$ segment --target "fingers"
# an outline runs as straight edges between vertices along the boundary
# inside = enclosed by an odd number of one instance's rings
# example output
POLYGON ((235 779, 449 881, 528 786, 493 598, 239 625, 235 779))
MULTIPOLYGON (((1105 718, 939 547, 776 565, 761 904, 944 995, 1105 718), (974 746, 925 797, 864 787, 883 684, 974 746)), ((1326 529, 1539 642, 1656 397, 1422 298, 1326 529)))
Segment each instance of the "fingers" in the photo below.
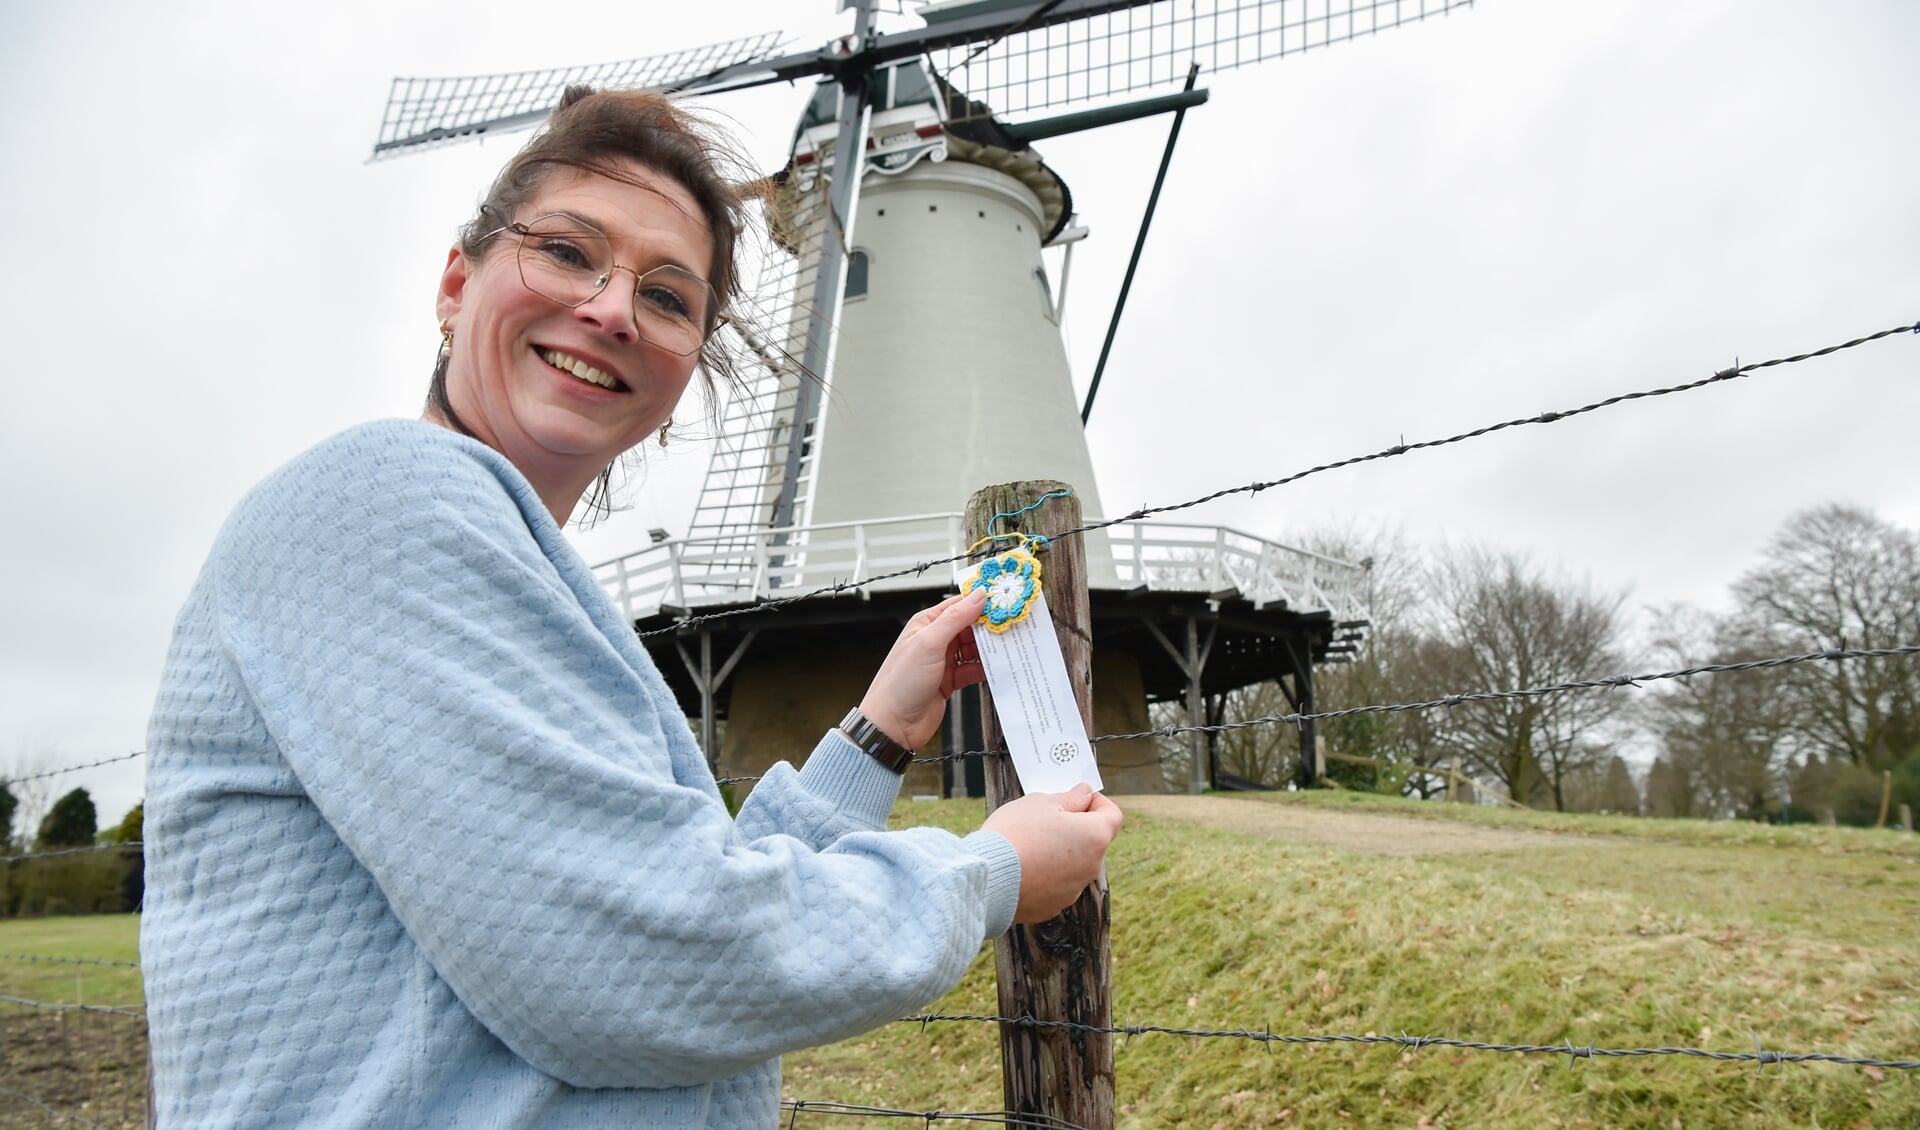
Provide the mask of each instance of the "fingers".
POLYGON ((1076 813, 1088 811, 1099 794, 1093 792, 1089 785, 1082 783, 1067 792, 1056 795, 1056 801, 1063 810, 1076 813))
POLYGON ((909 619, 902 633, 902 639, 914 636, 931 624, 948 608, 956 601, 962 598, 965 594, 955 594, 944 599, 932 606, 922 609, 909 619))
MULTIPOLYGON (((912 634, 937 622, 950 613, 956 606, 969 601, 973 601, 983 608, 986 597, 984 590, 974 590, 973 592, 953 594, 944 598, 935 604, 916 613, 909 621, 907 627, 907 634, 912 634)), ((978 617, 978 607, 969 619, 978 617)))
POLYGON ((861 710, 879 727, 902 744, 917 746, 928 738, 944 712, 946 699, 958 688, 979 683, 984 677, 967 627, 977 618, 986 599, 984 592, 949 597, 913 616, 879 668, 862 701, 861 710))
POLYGON ((1117 836, 1124 824, 1124 814, 1117 804, 1103 794, 1094 793, 1087 809, 1088 814, 1101 817, 1110 825, 1111 834, 1117 836))
POLYGON ((956 671, 952 681, 954 691, 986 682, 986 675, 983 667, 977 664, 959 667, 956 671))
POLYGON ((1118 805, 1105 795, 1094 791, 1087 784, 1082 783, 1066 793, 1056 794, 1056 799, 1063 811, 1095 817, 1108 829, 1107 835, 1109 839, 1118 834, 1124 824, 1124 816, 1118 805))
POLYGON ((1022 863, 1021 888, 1015 922, 1031 923, 1049 920, 1074 901, 1083 889, 1099 875, 1107 848, 1119 828, 1119 810, 1112 802, 1083 785, 1061 794, 1030 794, 1002 806, 989 816, 984 826, 1005 836, 1019 855, 1022 863))
POLYGON ((958 637, 963 629, 970 626, 977 620, 985 606, 988 594, 983 590, 975 590, 971 592, 950 597, 933 607, 937 614, 929 626, 932 630, 943 633, 950 639, 958 637))

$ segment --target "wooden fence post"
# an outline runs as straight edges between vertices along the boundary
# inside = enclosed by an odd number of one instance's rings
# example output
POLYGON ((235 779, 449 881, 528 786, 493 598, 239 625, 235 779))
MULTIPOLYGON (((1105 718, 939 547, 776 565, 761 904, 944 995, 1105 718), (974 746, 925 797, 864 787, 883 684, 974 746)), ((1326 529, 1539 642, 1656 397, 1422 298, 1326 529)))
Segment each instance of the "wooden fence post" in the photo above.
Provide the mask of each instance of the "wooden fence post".
POLYGON ((1914 832, 1913 815, 1911 806, 1903 803, 1899 807, 1899 813, 1902 830, 1909 833, 1914 832))
MULTIPOLYGON (((1104 875, 1059 917, 1035 926, 1015 925, 995 943, 999 1015, 1104 1027, 1112 1026, 1109 897, 1104 875)), ((1113 1040, 1108 1034, 1001 1024, 1004 1107, 1017 1114, 1050 1117, 1093 1130, 1111 1130, 1114 1124, 1113 1040)), ((1082 537, 1054 539, 1042 557, 1043 588, 1083 723, 1092 736, 1090 617, 1082 537)), ((1049 499, 1035 509, 993 524, 993 516, 1017 512, 1066 485, 1049 481, 1025 481, 983 488, 966 505, 966 532, 970 542, 991 533, 1059 531, 1080 525, 1082 512, 1078 495, 1049 499)), ((1010 761, 1002 756, 984 760, 988 811, 1023 794, 1010 761)), ((1006 742, 986 686, 981 695, 985 749, 1003 749, 1006 742)))

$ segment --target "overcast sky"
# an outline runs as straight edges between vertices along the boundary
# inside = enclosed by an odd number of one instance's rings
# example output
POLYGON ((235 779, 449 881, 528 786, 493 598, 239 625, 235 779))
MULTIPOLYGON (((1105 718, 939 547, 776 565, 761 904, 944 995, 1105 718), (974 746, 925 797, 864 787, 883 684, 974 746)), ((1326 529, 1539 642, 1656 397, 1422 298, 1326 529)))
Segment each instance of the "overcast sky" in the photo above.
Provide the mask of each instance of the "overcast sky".
MULTIPOLYGON (((1920 6, 1905 0, 1487 0, 1452 17, 1202 80, 1213 101, 1190 114, 1087 438, 1109 510, 1157 504, 1367 451, 1812 348, 1920 318, 1920 158, 1915 152, 1920 6)), ((14 356, 0 428, 0 771, 77 763, 140 748, 173 618, 226 512, 256 479, 330 433, 371 418, 416 414, 437 343, 432 293, 453 231, 518 137, 366 165, 391 76, 466 74, 636 57, 782 27, 806 47, 850 26, 828 0, 688 4, 579 2, 560 8, 488 1, 315 4, 14 0, 0 36, 0 198, 12 251, 0 261, 0 321, 14 356)), ((1902 337, 1726 385, 1341 472, 1181 515, 1271 537, 1349 523, 1520 548, 1644 605, 1676 600, 1714 605, 1787 514, 1824 501, 1851 501, 1920 526, 1920 338, 1902 337)), ((1077 382, 1088 380, 1168 125, 1164 117, 1043 144, 1093 235, 1075 252, 1066 329, 1077 382)), ((648 526, 684 531, 707 452, 686 444, 652 461, 629 512, 582 543, 595 561, 641 543, 648 526)), ((780 87, 715 100, 768 171, 780 165, 806 91, 780 87)), ((140 761, 59 779, 93 788, 107 823, 141 795, 140 761)))

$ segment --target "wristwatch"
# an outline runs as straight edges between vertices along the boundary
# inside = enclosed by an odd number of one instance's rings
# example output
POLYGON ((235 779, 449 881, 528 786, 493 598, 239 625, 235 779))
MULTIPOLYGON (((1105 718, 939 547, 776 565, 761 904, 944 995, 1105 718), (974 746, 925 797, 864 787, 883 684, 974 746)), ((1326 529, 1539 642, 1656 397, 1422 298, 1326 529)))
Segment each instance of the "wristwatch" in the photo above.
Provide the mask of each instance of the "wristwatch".
POLYGON ((901 745, 885 733, 856 707, 843 718, 838 727, 850 741, 897 775, 903 775, 912 759, 913 751, 901 745))

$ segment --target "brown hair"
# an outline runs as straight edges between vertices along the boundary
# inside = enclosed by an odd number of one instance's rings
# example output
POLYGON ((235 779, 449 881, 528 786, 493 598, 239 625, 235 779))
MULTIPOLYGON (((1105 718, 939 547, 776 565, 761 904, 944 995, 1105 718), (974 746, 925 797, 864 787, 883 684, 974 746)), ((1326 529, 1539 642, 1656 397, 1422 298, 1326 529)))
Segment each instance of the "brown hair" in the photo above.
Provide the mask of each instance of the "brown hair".
MULTIPOLYGON (((710 282, 717 300, 699 356, 700 368, 711 393, 715 374, 731 385, 738 383, 738 362, 728 341, 714 331, 720 316, 737 307, 740 286, 736 249, 746 225, 742 194, 727 173, 744 173, 747 166, 732 142, 710 124, 657 95, 638 92, 598 91, 583 84, 568 87, 545 125, 501 171, 458 236, 461 251, 475 260, 483 258, 501 222, 533 197, 557 168, 573 168, 632 184, 634 178, 620 163, 628 160, 682 185, 700 209, 712 239, 710 282)), ((453 408, 447 389, 448 355, 443 351, 434 371, 428 394, 429 408, 456 431, 472 436, 453 408)), ((589 520, 612 511, 610 463, 586 495, 589 520)))

